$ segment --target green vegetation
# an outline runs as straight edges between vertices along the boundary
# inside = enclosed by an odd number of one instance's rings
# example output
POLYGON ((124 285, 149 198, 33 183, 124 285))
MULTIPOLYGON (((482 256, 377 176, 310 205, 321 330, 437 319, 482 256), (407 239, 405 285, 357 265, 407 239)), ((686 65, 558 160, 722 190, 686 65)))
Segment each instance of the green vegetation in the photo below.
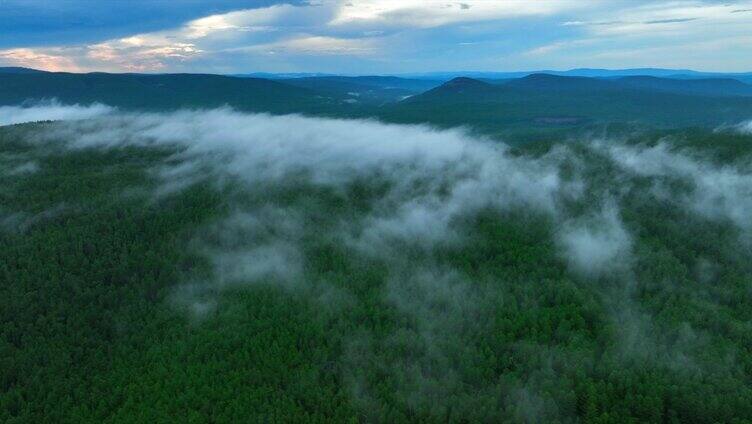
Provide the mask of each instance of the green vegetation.
POLYGON ((383 121, 399 123, 428 123, 441 127, 468 126, 485 134, 495 136, 535 131, 584 130, 615 124, 626 124, 674 129, 688 126, 710 128, 739 122, 752 116, 752 85, 731 78, 679 79, 634 76, 615 79, 568 77, 540 74, 490 83, 468 78, 457 78, 437 87, 440 81, 387 77, 316 77, 272 80, 196 74, 165 74, 161 75, 86 73, 12 72, 12 67, 0 75, 0 105, 14 105, 56 99, 63 104, 89 104, 97 102, 125 110, 169 111, 184 108, 212 108, 228 106, 240 111, 278 114, 299 113, 317 116, 352 118, 377 118, 383 121))
POLYGON ((1 74, 0 104, 15 105, 31 100, 56 99, 65 104, 82 104, 101 103, 130 110, 166 110, 184 108, 210 108, 228 105, 247 111, 281 113, 306 110, 314 106, 325 107, 326 103, 317 99, 314 93, 302 88, 292 87, 275 81, 252 78, 235 78, 216 75, 192 74, 153 75, 92 73, 88 74, 52 73, 41 73, 1 74))
POLYGON ((506 207, 492 200, 515 194, 491 186, 489 201, 450 215, 445 227, 429 226, 429 238, 420 235, 422 218, 395 235, 393 211, 436 198, 439 212, 453 201, 452 191, 463 183, 503 185, 506 176, 487 175, 485 180, 463 179, 473 169, 398 160, 377 172, 315 179, 330 166, 326 162, 263 179, 261 170, 204 154, 199 171, 189 143, 71 147, 39 137, 59 124, 44 123, 0 127, 0 420, 4 422, 615 422, 749 422, 752 418, 752 253, 747 220, 749 193, 722 184, 749 181, 752 136, 700 130, 644 131, 616 144, 594 144, 587 141, 527 143, 504 153, 502 170, 546 168, 553 160, 563 183, 583 182, 581 195, 562 194, 554 214, 528 200, 506 207), (604 231, 609 245, 619 243, 619 232, 608 226, 611 201, 629 238, 629 250, 618 252, 599 268, 589 256, 585 268, 562 250, 562 230, 595 227, 595 242, 604 231), (629 171, 610 148, 617 146, 648 162, 653 157, 700 164, 704 176, 720 178, 709 211, 690 207, 703 180, 684 171, 629 171), (192 170, 186 186, 167 190, 186 165, 192 170))
MULTIPOLYGON (((689 126, 712 127, 748 119, 752 114, 752 97, 746 96, 725 97, 720 95, 695 95, 691 91, 677 92, 656 88, 660 83, 633 86, 589 78, 558 77, 543 75, 534 75, 497 85, 466 78, 458 78, 430 91, 410 98, 379 114, 389 121, 400 122, 420 122, 425 120, 444 127, 467 125, 492 133, 512 129, 526 130, 537 127, 558 127, 578 128, 609 123, 628 123, 661 128, 680 128, 689 126)), ((672 80, 665 79, 660 82, 669 88, 673 85, 672 80)))

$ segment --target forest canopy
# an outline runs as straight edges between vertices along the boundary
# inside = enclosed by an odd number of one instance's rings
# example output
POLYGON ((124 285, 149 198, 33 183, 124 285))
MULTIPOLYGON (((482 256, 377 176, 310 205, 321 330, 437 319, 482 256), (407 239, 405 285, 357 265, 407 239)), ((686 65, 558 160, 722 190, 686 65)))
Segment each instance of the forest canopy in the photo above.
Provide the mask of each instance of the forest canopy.
POLYGON ((509 144, 462 130, 350 120, 241 113, 228 108, 144 113, 124 112, 102 105, 73 108, 51 104, 48 110, 5 107, 0 129, 0 361, 0 420, 7 422, 406 422, 744 422, 752 420, 752 139, 748 123, 715 130, 683 129, 580 133, 560 140, 509 144), (20 122, 64 118, 58 122, 20 122))

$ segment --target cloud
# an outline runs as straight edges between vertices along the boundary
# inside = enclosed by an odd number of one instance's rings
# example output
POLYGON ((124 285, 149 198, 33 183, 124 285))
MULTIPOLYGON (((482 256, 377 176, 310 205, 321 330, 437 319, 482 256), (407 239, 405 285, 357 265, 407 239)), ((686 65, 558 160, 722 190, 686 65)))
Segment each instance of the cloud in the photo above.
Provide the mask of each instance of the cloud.
POLYGON ((119 69, 131 71, 152 71, 164 69, 169 62, 184 62, 203 53, 195 44, 178 42, 155 42, 135 36, 124 39, 87 46, 86 58, 95 63, 107 63, 106 67, 115 66, 119 69))
POLYGON ((39 164, 33 161, 28 161, 14 167, 10 169, 7 174, 15 176, 16 175, 25 175, 37 172, 39 169, 39 164))
MULTIPOLYGON (((580 195, 580 182, 560 178, 560 165, 570 159, 565 151, 557 149, 539 158, 518 157, 508 153, 505 146, 471 137, 460 130, 439 131, 423 126, 390 125, 367 121, 353 121, 286 116, 248 115, 225 109, 204 111, 183 111, 167 114, 145 114, 123 113, 108 115, 104 118, 62 124, 45 133, 49 140, 70 140, 70 147, 114 147, 127 144, 181 146, 180 164, 159 173, 168 188, 162 191, 170 193, 183 187, 172 182, 195 182, 191 175, 223 175, 241 180, 250 185, 275 190, 298 181, 301 175, 307 183, 341 192, 361 181, 387 179, 390 188, 370 205, 371 212, 363 215, 353 228, 344 228, 343 238, 365 254, 377 257, 388 255, 393 244, 405 242, 428 249, 438 244, 451 243, 462 231, 459 223, 485 209, 524 208, 559 219, 559 202, 580 195)), ((42 119, 49 116, 41 111, 36 116, 42 119)), ((288 236, 283 243, 291 243, 288 236)))
POLYGON ((187 23, 179 30, 185 38, 192 39, 202 38, 219 33, 235 32, 239 31, 242 32, 260 30, 269 30, 271 26, 277 23, 294 9, 294 6, 288 5, 276 5, 270 7, 230 12, 225 14, 213 15, 194 20, 187 23))
POLYGON ((363 38, 361 39, 345 39, 330 37, 301 35, 297 37, 266 44, 254 45, 254 46, 235 49, 231 51, 250 52, 262 52, 268 54, 278 54, 325 55, 338 55, 359 56, 374 53, 378 45, 374 39, 363 38))
POLYGON ((15 49, 0 50, 0 63, 4 63, 10 65, 27 67, 52 71, 61 71, 74 72, 82 70, 71 55, 63 48, 34 49, 26 48, 17 48, 15 49))
POLYGON ((545 56, 558 51, 581 47, 594 44, 598 40, 590 39, 578 39, 574 40, 560 41, 530 49, 523 54, 527 56, 540 56, 545 57, 545 56))
POLYGON ((671 19, 661 19, 657 20, 645 21, 644 24, 652 25, 653 24, 679 23, 695 21, 701 18, 673 18, 671 19))
POLYGON ((53 8, 47 0, 3 0, 0 4, 0 48, 44 46, 49 44, 51 40, 64 45, 84 44, 167 28, 173 28, 185 22, 208 15, 249 7, 249 3, 256 7, 262 7, 279 1, 273 0, 216 0, 208 2, 198 0, 174 1, 135 0, 108 2, 98 2, 87 0, 67 0, 56 2, 53 8))
POLYGON ((14 234, 24 233, 31 227, 38 224, 55 218, 65 213, 71 212, 71 207, 62 202, 44 210, 34 213, 22 211, 11 212, 0 208, 0 232, 4 232, 14 234))
POLYGON ((294 6, 289 4, 281 4, 208 16, 189 21, 176 28, 137 34, 90 44, 67 47, 41 47, 0 51, 0 59, 12 64, 50 70, 78 71, 83 70, 158 71, 188 67, 197 62, 205 64, 215 62, 220 67, 227 66, 223 61, 245 55, 250 61, 255 56, 260 60, 271 54, 282 56, 320 56, 343 55, 359 56, 373 52, 379 46, 374 40, 374 35, 366 37, 340 36, 341 31, 328 31, 326 27, 339 6, 336 2, 327 4, 294 6))
POLYGON ((100 104, 94 104, 86 106, 74 105, 62 105, 55 100, 38 104, 23 106, 0 106, 0 126, 17 124, 27 122, 88 119, 107 114, 115 111, 111 107, 100 104))
MULTIPOLYGON (((654 38, 658 36, 674 34, 685 34, 689 32, 696 36, 704 33, 697 30, 713 23, 726 25, 722 32, 742 30, 749 22, 749 17, 741 16, 733 11, 742 3, 726 4, 678 1, 680 2, 659 2, 622 9, 617 15, 621 18, 617 21, 585 21, 575 22, 579 26, 585 26, 592 34, 603 36, 615 35, 654 38)), ((717 32, 714 28, 710 33, 717 32)))
POLYGON ((340 8, 330 25, 376 25, 388 27, 401 26, 414 28, 418 27, 423 28, 440 26, 450 24, 486 21, 524 16, 549 15, 581 7, 581 3, 565 0, 555 1, 541 0, 536 2, 517 0, 498 2, 475 0, 456 2, 423 1, 411 0, 406 1, 390 0, 355 0, 346 3, 340 8))
POLYGON ((152 71, 180 68, 200 59, 206 59, 241 47, 258 46, 275 42, 287 42, 296 54, 315 54, 323 50, 324 54, 347 47, 341 43, 336 46, 337 38, 297 35, 306 28, 314 28, 325 23, 332 7, 293 6, 288 3, 213 15, 189 21, 175 28, 151 32, 133 34, 129 36, 94 43, 64 47, 41 47, 0 51, 0 59, 13 64, 49 70, 77 71, 81 70, 152 71))
POLYGON ((235 285, 252 284, 272 280, 279 284, 292 285, 299 284, 303 274, 303 256, 299 246, 303 226, 298 211, 268 207, 250 211, 237 211, 206 230, 212 241, 202 243, 208 254, 212 259, 215 272, 216 283, 221 287, 235 285))
POLYGON ((687 152, 675 151, 665 142, 652 147, 611 146, 607 150, 613 160, 621 167, 638 175, 654 178, 654 193, 661 197, 671 199, 701 215, 711 219, 727 220, 746 231, 752 230, 752 169, 732 165, 716 166, 687 152), (676 194, 669 186, 672 179, 689 182, 691 187, 688 193, 676 194))
POLYGON ((736 127, 737 131, 738 131, 744 134, 752 134, 752 120, 740 124, 736 127))
POLYGON ((412 72, 461 68, 497 71, 513 62, 516 68, 629 67, 689 67, 710 70, 747 70, 752 64, 748 55, 741 54, 751 36, 750 14, 741 12, 752 6, 748 0, 726 4, 704 1, 629 2, 618 0, 606 2, 582 2, 565 0, 517 1, 459 1, 333 0, 280 4, 260 3, 258 7, 213 14, 164 28, 86 42, 38 45, 0 50, 0 63, 52 70, 79 71, 199 72, 244 73, 251 71, 287 72, 306 71, 349 73, 412 72))
POLYGON ((688 68, 704 70, 746 71, 752 65, 745 54, 743 58, 737 53, 747 46, 752 35, 752 18, 747 14, 733 12, 741 6, 752 4, 748 2, 721 3, 697 1, 667 1, 642 4, 638 3, 627 3, 616 11, 596 8, 582 11, 580 19, 564 21, 561 26, 571 32, 564 37, 527 49, 524 58, 559 67, 594 67, 623 68, 646 67, 688 68))
MULTIPOLYGON (((619 213, 623 192, 594 192, 601 199, 612 199, 589 205, 583 214, 572 215, 565 205, 594 189, 577 174, 567 178, 562 177, 562 166, 579 163, 573 152, 563 146, 536 158, 511 155, 504 146, 470 137, 459 130, 438 131, 422 126, 387 125, 368 121, 349 121, 288 116, 247 115, 227 109, 203 111, 181 111, 168 114, 108 114, 103 118, 57 125, 50 139, 70 139, 73 147, 112 147, 129 144, 181 146, 180 166, 173 165, 158 174, 163 181, 162 193, 174 193, 198 181, 194 176, 238 179, 248 185, 273 192, 303 182, 342 193, 361 181, 388 181, 388 190, 368 202, 367 214, 335 224, 333 234, 365 257, 393 262, 399 255, 394 246, 407 246, 427 253, 439 246, 457 246, 467 242, 467 223, 483 210, 509 211, 523 209, 551 220, 561 229, 554 234, 561 256, 575 274, 595 278, 615 270, 613 263, 630 263, 632 238, 619 213)), ((705 218, 727 220, 742 228, 750 228, 752 204, 752 174, 742 169, 712 166, 663 145, 653 147, 595 144, 592 148, 606 153, 619 167, 632 175, 651 177, 656 188, 650 195, 668 198, 705 218), (688 179, 694 189, 684 194, 662 190, 664 177, 688 179)), ((296 234, 304 233, 300 211, 257 212, 241 209, 221 224, 226 229, 213 231, 231 238, 241 234, 248 243, 221 241, 209 250, 222 281, 271 279, 293 285, 300 283, 305 255, 296 234), (279 230, 270 230, 272 221, 279 230)), ((48 119, 47 109, 39 109, 33 119, 48 119)), ((71 108, 70 116, 77 116, 81 108, 71 108)))
MULTIPOLYGON (((7 123, 54 119, 79 119, 55 127, 48 137, 71 140, 71 147, 110 147, 128 144, 181 146, 180 165, 168 167, 158 174, 165 182, 164 193, 171 193, 197 181, 193 176, 227 176, 260 187, 275 187, 304 178, 307 183, 341 192, 359 181, 388 178, 390 188, 379 196, 353 228, 344 229, 343 238, 366 255, 381 257, 396 243, 408 242, 423 250, 447 243, 462 243, 466 219, 486 209, 502 210, 527 209, 560 223, 562 229, 557 236, 569 265, 579 273, 598 275, 612 261, 629 253, 631 239, 620 218, 618 203, 624 195, 623 191, 594 192, 600 199, 612 199, 589 207, 584 215, 570 216, 565 205, 594 190, 578 173, 565 178, 561 175, 564 164, 579 163, 576 154, 562 146, 536 158, 512 155, 505 146, 474 138, 458 130, 438 131, 424 126, 390 125, 375 122, 245 114, 226 109, 159 114, 117 113, 102 105, 66 107, 54 104, 34 107, 0 109, 7 123)), ((629 175, 651 177, 654 188, 650 195, 667 197, 706 218, 728 220, 743 229, 752 229, 752 170, 731 166, 718 167, 684 152, 673 151, 666 143, 651 147, 596 143, 591 148, 603 153, 629 175), (674 192, 667 184, 672 178, 691 182, 689 192, 674 192)))
POLYGON ((274 32, 274 24, 296 7, 288 5, 276 5, 270 7, 233 12, 217 15, 213 15, 191 21, 175 29, 133 35, 129 37, 111 40, 86 46, 86 56, 79 61, 90 61, 89 67, 124 69, 139 71, 149 71, 160 70, 193 60, 215 51, 252 41, 255 32, 274 32))
MULTIPOLYGON (((270 55, 274 55, 274 66, 299 66, 295 61, 300 58, 319 57, 323 63, 332 63, 337 55, 358 58, 366 57, 384 63, 384 57, 402 54, 392 48, 391 37, 404 33, 410 38, 415 31, 443 26, 526 17, 546 16, 581 7, 581 3, 567 0, 530 2, 513 0, 506 2, 473 1, 463 2, 411 2, 383 0, 309 2, 298 5, 280 4, 211 15, 189 21, 177 27, 157 31, 136 33, 129 36, 85 44, 62 46, 51 45, 24 49, 23 54, 9 50, 0 51, 0 62, 5 55, 5 62, 49 70, 153 71, 203 69, 234 69, 236 73, 246 66, 268 68, 270 55)), ((457 45, 455 41, 447 40, 448 45, 457 45)))
MULTIPOLYGON (((13 121, 94 118, 57 124, 43 134, 49 140, 69 140, 72 148, 167 145, 180 147, 177 164, 166 165, 155 175, 163 181, 156 194, 166 197, 200 181, 241 181, 243 186, 265 191, 267 196, 302 185, 344 194, 363 183, 380 194, 364 198, 364 212, 340 221, 331 216, 330 235, 368 259, 398 263, 401 249, 427 253, 439 248, 454 248, 468 242, 473 218, 486 211, 506 212, 523 210, 554 223, 558 229, 552 235, 562 259, 576 275, 592 279, 630 267, 633 238, 622 219, 619 205, 632 189, 632 178, 650 178, 652 189, 643 194, 668 201, 706 219, 728 222, 745 231, 752 230, 752 170, 733 166, 716 166, 689 153, 671 149, 666 143, 650 147, 600 143, 588 144, 587 148, 608 158, 624 173, 616 187, 597 186, 582 175, 587 166, 572 150, 562 146, 536 157, 512 155, 505 146, 469 136, 460 130, 436 130, 422 126, 388 125, 376 122, 243 114, 227 109, 165 113, 114 113, 104 106, 89 108, 56 106, 12 109, 24 117, 13 121), (688 182, 688 189, 674 190, 672 180, 688 182), (571 165, 578 171, 565 177, 562 170, 571 165), (585 209, 570 208, 573 201, 585 209)), ((302 284, 306 257, 300 236, 319 205, 306 212, 299 209, 256 209, 244 205, 208 232, 221 235, 205 247, 224 286, 245 279, 250 282, 272 280, 291 287, 302 284)))
POLYGON ((582 274, 596 277, 611 274, 628 268, 631 258, 631 237, 621 221, 618 207, 612 202, 608 202, 595 216, 582 218, 574 222, 566 223, 559 235, 559 239, 570 267, 575 271, 582 274))

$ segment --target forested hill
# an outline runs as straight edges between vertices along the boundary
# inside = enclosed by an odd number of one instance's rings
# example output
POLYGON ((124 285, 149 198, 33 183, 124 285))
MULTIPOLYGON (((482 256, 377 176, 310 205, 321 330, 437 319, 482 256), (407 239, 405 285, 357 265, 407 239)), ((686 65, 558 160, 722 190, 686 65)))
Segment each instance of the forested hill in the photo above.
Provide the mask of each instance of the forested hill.
MULTIPOLYGON (((424 93, 404 100, 385 112, 386 119, 402 122, 414 122, 429 117, 432 123, 445 126, 471 125, 492 131, 503 128, 560 125, 581 125, 610 122, 626 122, 669 128, 692 126, 714 127, 725 124, 741 122, 752 116, 752 96, 740 95, 732 96, 713 91, 712 84, 700 80, 690 81, 671 81, 667 83, 658 78, 650 79, 609 80, 580 77, 565 77, 540 74, 502 82, 495 84, 468 78, 457 78, 424 93)), ((717 86, 728 87, 728 82, 722 81, 717 86)), ((746 90, 747 85, 739 82, 740 86, 746 90)))
POLYGON ((273 79, 235 77, 206 74, 118 74, 96 73, 84 74, 43 72, 19 68, 5 68, 0 74, 0 105, 32 104, 41 100, 55 99, 63 104, 79 104, 102 103, 126 110, 173 110, 183 108, 201 109, 228 106, 238 110, 279 114, 296 113, 352 118, 376 118, 384 121, 404 123, 427 123, 440 126, 466 126, 491 134, 516 128, 585 127, 610 123, 626 123, 666 128, 697 126, 712 128, 747 120, 752 114, 752 86, 731 78, 677 79, 643 76, 630 76, 611 79, 543 74, 535 74, 508 80, 480 80, 463 77, 453 79, 433 88, 440 81, 384 77, 345 77, 337 76, 273 79))
POLYGON ((206 74, 163 74, 157 75, 92 73, 86 74, 41 72, 37 73, 0 73, 0 104, 9 105, 36 100, 53 98, 65 104, 76 103, 85 104, 97 102, 128 109, 156 110, 186 108, 210 108, 228 105, 241 110, 285 113, 306 111, 315 107, 324 108, 326 101, 310 90, 264 79, 254 78, 238 78, 206 74))

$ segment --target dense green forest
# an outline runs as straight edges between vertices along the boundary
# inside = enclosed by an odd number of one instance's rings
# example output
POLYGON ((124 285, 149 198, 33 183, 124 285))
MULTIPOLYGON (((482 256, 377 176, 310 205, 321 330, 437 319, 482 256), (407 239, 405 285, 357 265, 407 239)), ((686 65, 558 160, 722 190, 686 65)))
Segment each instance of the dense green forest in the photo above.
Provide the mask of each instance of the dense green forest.
POLYGON ((181 115, 125 116, 73 123, 39 123, 0 127, 0 379, 0 420, 7 423, 82 422, 746 422, 752 421, 752 208, 752 136, 731 131, 657 130, 571 137, 507 147, 500 141, 475 139, 458 131, 296 117, 253 117, 223 111, 181 115))

